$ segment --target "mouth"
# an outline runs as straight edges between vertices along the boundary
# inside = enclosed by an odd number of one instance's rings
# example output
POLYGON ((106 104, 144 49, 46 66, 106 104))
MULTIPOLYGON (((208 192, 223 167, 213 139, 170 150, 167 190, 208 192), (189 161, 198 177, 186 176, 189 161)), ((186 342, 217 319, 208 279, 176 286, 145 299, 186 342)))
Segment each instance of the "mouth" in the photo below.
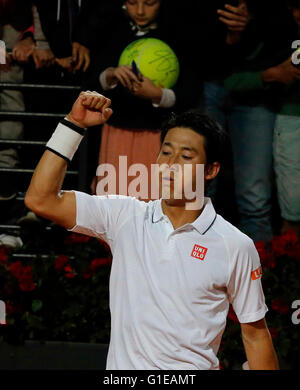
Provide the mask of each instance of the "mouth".
POLYGON ((144 19, 136 18, 135 17, 135 21, 138 23, 147 23, 148 21, 144 19))

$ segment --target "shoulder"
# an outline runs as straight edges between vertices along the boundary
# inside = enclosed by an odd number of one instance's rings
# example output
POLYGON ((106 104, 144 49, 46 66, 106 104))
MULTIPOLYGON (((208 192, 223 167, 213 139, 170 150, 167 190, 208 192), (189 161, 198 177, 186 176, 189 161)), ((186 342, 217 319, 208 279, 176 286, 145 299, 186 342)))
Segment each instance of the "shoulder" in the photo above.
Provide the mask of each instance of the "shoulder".
POLYGON ((214 228, 215 232, 221 236, 227 253, 228 275, 228 283, 232 277, 238 275, 246 278, 252 272, 260 267, 260 257, 254 244, 253 240, 229 222, 219 215, 218 214, 214 228))
POLYGON ((218 214, 215 222, 213 226, 213 229, 222 239, 230 255, 235 254, 256 251, 255 246, 252 239, 232 224, 226 220, 220 215, 218 214))
MULTIPOLYGON (((158 201, 153 201, 145 202, 138 199, 134 197, 121 195, 95 195, 91 196, 86 196, 85 201, 89 202, 97 207, 105 210, 118 216, 124 215, 124 217, 128 216, 133 217, 144 215, 152 214, 153 211, 157 202, 158 201)), ((82 196, 82 194, 78 193, 82 196)))

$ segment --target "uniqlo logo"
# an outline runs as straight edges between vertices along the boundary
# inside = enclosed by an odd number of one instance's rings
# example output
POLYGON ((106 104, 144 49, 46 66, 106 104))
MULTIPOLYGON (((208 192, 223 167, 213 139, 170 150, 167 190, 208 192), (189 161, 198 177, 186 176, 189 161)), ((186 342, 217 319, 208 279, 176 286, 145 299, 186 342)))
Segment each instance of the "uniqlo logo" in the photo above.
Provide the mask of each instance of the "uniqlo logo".
POLYGON ((260 278, 262 275, 262 267, 260 266, 259 268, 251 272, 251 276, 252 280, 256 280, 260 278))
POLYGON ((200 246, 196 244, 193 249, 191 255, 191 256, 195 258, 203 261, 205 257, 207 252, 207 248, 200 246))

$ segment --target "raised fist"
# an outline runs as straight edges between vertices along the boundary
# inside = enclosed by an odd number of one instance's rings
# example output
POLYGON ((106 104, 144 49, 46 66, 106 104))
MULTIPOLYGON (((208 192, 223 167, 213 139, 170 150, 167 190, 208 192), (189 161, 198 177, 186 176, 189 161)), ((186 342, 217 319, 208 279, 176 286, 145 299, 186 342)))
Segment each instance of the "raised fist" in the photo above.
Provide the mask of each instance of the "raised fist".
POLYGON ((111 104, 111 100, 100 94, 94 91, 87 91, 85 92, 81 92, 79 96, 75 102, 70 113, 67 115, 67 119, 72 122, 76 125, 83 128, 104 124, 108 120, 112 114, 112 110, 113 109, 109 108, 111 104))

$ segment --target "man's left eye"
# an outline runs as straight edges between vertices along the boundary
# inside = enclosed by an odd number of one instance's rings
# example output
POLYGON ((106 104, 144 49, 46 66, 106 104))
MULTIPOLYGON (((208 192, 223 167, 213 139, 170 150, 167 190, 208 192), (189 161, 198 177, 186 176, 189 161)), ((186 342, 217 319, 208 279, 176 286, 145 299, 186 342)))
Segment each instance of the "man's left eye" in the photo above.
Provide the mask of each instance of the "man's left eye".
POLYGON ((185 156, 183 155, 182 157, 187 160, 189 160, 193 158, 189 156, 185 156))

